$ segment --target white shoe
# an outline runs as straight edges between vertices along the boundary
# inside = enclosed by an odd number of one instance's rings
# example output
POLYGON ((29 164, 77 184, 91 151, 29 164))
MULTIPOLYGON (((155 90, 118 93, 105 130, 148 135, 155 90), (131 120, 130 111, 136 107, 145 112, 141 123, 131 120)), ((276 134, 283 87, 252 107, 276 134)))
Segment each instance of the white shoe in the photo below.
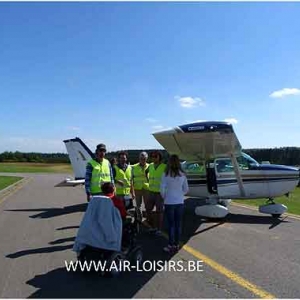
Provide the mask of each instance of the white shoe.
POLYGON ((165 247, 164 246, 163 250, 168 253, 173 253, 174 249, 173 251, 173 246, 169 245, 165 247))

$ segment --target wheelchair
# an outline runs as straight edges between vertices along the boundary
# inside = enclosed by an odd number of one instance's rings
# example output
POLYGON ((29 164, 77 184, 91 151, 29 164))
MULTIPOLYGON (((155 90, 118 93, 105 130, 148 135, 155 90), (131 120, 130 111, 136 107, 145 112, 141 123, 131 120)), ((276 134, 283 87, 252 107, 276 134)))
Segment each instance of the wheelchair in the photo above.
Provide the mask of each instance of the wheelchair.
POLYGON ((77 260, 84 264, 84 262, 90 263, 94 261, 96 266, 100 261, 102 266, 106 265, 105 266, 105 270, 100 271, 101 276, 112 277, 116 277, 120 275, 123 270, 121 266, 125 260, 130 262, 130 264, 135 266, 142 263, 143 259, 143 251, 141 245, 138 244, 137 237, 140 232, 142 218, 140 213, 139 208, 133 206, 133 202, 132 199, 128 199, 128 201, 125 201, 125 206, 128 216, 123 220, 122 229, 122 240, 121 251, 115 251, 104 249, 96 248, 88 245, 82 250, 80 252, 77 258, 77 260))

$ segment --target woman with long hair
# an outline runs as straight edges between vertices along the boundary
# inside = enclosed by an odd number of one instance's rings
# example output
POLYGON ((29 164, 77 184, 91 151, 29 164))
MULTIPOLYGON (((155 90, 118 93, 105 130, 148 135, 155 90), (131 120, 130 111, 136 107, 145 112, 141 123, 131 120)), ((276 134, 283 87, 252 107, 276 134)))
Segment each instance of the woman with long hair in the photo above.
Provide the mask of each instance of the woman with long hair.
POLYGON ((188 191, 188 184, 186 176, 181 167, 179 159, 177 155, 171 155, 167 164, 164 175, 162 177, 160 192, 162 197, 164 200, 165 212, 165 216, 167 220, 168 226, 169 243, 164 249, 165 252, 173 253, 179 250, 179 244, 181 228, 181 221, 183 213, 184 205, 184 196, 188 191))

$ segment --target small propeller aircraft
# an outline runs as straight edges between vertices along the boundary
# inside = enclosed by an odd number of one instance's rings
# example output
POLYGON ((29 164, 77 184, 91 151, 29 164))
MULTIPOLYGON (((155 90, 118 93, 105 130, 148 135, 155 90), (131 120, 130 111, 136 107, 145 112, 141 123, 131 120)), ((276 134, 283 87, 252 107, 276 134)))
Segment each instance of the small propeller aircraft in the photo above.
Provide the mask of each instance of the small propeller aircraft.
MULTIPOLYGON (((260 164, 248 155, 244 153, 231 124, 226 122, 199 122, 181 125, 174 128, 153 133, 154 138, 171 154, 177 154, 183 162, 182 166, 187 176, 190 191, 189 196, 206 199, 206 204, 196 207, 195 214, 210 218, 224 218, 228 213, 228 205, 232 199, 244 199, 248 201, 252 199, 263 198, 268 199, 267 204, 259 206, 259 211, 278 218, 288 209, 285 205, 274 202, 274 198, 284 195, 288 195, 299 183, 299 169, 289 166, 266 164, 260 164)), ((91 150, 78 138, 64 140, 75 175, 75 180, 67 180, 66 184, 73 185, 84 183, 86 163, 94 156, 91 150)))

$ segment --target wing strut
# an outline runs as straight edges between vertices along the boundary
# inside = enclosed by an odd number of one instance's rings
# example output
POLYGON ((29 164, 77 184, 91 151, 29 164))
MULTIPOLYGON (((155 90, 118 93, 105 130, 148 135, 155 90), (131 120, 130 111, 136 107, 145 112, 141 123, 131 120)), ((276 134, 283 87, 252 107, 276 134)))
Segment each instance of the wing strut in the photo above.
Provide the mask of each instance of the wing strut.
POLYGON ((240 172, 239 168, 236 158, 236 156, 232 154, 234 153, 230 153, 231 160, 233 164, 234 170, 236 176, 240 191, 242 197, 245 197, 245 192, 243 183, 242 178, 240 174, 240 172))

